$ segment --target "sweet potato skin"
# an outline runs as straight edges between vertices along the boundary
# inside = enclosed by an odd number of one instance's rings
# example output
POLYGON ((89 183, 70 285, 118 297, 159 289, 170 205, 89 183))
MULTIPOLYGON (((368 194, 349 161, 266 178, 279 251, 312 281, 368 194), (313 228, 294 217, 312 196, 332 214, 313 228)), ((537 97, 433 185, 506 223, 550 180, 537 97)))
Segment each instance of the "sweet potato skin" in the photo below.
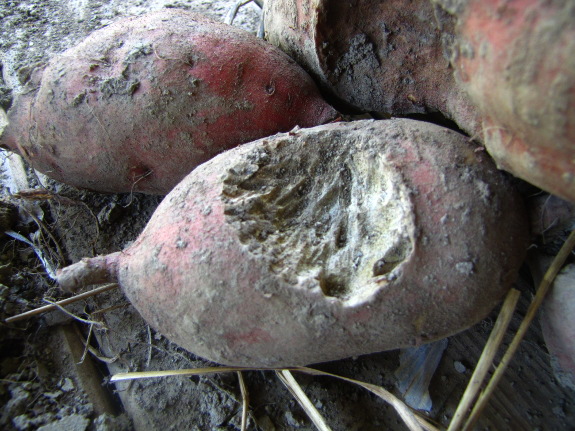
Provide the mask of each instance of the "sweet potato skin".
POLYGON ((543 334, 555 375, 558 380, 563 386, 575 389, 575 297, 573 288, 575 281, 575 266, 571 264, 566 266, 557 277, 549 293, 544 302, 540 319, 543 334))
MULTIPOLYGON (((151 325, 180 346, 221 364, 267 367, 302 365, 413 345, 448 336, 477 322, 494 307, 514 279, 527 245, 527 227, 521 202, 504 175, 458 133, 412 119, 333 124, 270 137, 227 151, 195 169, 166 197, 137 241, 130 247, 114 257, 118 280, 128 298, 151 325), (375 184, 374 194, 363 193, 375 184)), ((65 269, 59 279, 63 286, 75 285, 81 278, 67 279, 72 269, 65 269)))
POLYGON ((396 0, 385 2, 366 0, 354 3, 329 0, 271 0, 265 4, 267 35, 270 41, 286 51, 312 72, 327 89, 354 107, 366 111, 383 111, 391 115, 440 112, 475 139, 483 143, 499 167, 551 193, 575 203, 575 19, 575 4, 568 0, 418 0, 414 1, 396 0))
POLYGON ((456 29, 457 41, 454 62, 456 79, 478 109, 482 122, 480 135, 488 150, 500 167, 550 192, 570 201, 575 201, 575 19, 575 3, 568 1, 521 0, 506 1, 502 0, 468 0, 462 2, 454 11, 458 19, 456 29))
POLYGON ((92 34, 83 42, 53 59, 31 85, 34 91, 20 95, 8 114, 10 123, 2 136, 1 145, 23 154, 34 167, 56 179, 78 187, 107 192, 141 192, 165 194, 196 166, 225 149, 296 126, 306 127, 327 122, 335 117, 335 111, 322 100, 311 78, 281 51, 241 30, 183 10, 168 9, 117 22, 92 34))
POLYGON ((326 89, 351 107, 359 110, 396 115, 421 114, 439 112, 458 123, 462 129, 471 134, 476 132, 477 116, 465 93, 455 83, 451 61, 451 48, 456 18, 428 0, 405 0, 344 2, 333 0, 271 0, 264 5, 267 39, 294 58, 315 76, 326 89))

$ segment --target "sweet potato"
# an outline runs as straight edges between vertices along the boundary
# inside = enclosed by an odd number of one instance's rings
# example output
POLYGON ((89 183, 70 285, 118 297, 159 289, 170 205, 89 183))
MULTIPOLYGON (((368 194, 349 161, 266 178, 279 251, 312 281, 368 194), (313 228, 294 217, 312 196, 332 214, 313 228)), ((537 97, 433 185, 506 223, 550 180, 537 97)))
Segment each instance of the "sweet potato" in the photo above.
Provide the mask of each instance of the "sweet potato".
POLYGON ((421 114, 438 111, 463 125, 466 131, 474 132, 476 115, 465 94, 456 84, 450 60, 450 47, 456 22, 455 18, 427 0, 404 0, 343 2, 334 0, 272 0, 264 2, 266 38, 294 58, 316 77, 323 86, 353 108, 396 115, 421 114))
MULTIPOLYGON (((549 353, 548 357, 556 379, 562 386, 575 390, 575 265, 568 262, 557 275, 542 303, 541 310, 538 316, 544 341, 549 353)), ((529 264, 535 284, 539 285, 550 267, 554 257, 541 247, 530 253, 527 260, 529 264)), ((556 208, 548 208, 552 211, 556 208)), ((560 210, 560 214, 565 212, 560 210)))
POLYGON ((557 277, 543 305, 540 321, 544 338, 550 357, 555 376, 562 385, 575 390, 575 269, 575 265, 571 264, 565 267, 557 277))
POLYGON ((59 282, 65 288, 116 280, 135 307, 150 324, 180 346, 219 363, 250 366, 277 366, 300 365, 418 344, 444 337, 467 327, 484 317, 497 303, 515 277, 527 244, 527 225, 522 204, 506 176, 456 132, 427 123, 400 119, 332 124, 281 134, 228 150, 195 169, 163 200, 141 236, 125 251, 83 260, 60 271, 59 282))
POLYGON ((107 192, 123 192, 136 191, 165 194, 197 165, 224 150, 245 142, 299 126, 304 127, 325 123, 337 114, 321 97, 310 76, 280 50, 240 29, 213 21, 200 15, 176 9, 167 9, 146 15, 117 22, 92 34, 86 40, 52 59, 46 67, 35 71, 28 86, 31 90, 19 95, 8 113, 9 123, 2 136, 0 144, 21 154, 36 168, 54 178, 78 187, 107 192))
POLYGON ((456 56, 453 60, 458 85, 466 91, 481 117, 481 136, 488 150, 500 167, 552 193, 575 202, 575 3, 571 1, 521 0, 467 0, 451 10, 457 18, 456 35, 456 56))
POLYGON ((354 107, 368 111, 382 111, 393 115, 438 112, 457 122, 460 128, 482 142, 500 167, 564 199, 575 201, 575 19, 575 5, 572 1, 520 0, 407 0, 344 2, 329 0, 271 0, 265 3, 267 38, 294 57, 317 77, 327 89, 354 107))

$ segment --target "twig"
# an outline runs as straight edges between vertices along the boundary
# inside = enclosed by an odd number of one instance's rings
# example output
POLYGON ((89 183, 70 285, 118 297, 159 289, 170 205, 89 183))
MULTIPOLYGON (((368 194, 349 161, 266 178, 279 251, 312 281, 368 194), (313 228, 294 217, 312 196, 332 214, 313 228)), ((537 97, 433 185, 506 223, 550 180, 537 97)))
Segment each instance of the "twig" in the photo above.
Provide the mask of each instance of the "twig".
POLYGON ((152 346, 153 348, 152 342, 152 338, 151 329, 149 325, 147 325, 148 343, 149 344, 148 349, 146 364, 146 368, 149 368, 151 360, 152 352, 152 346))
POLYGON ((33 214, 29 212, 29 214, 34 220, 40 229, 40 234, 45 232, 53 243, 56 250, 57 255, 58 259, 57 259, 60 263, 65 262, 64 255, 60 246, 58 242, 55 237, 45 224, 33 214))
POLYGON ((544 276, 542 280, 535 296, 531 303, 523 320, 512 341, 495 371, 490 381, 480 396, 462 430, 467 430, 471 429, 484 409, 490 397, 503 375, 514 355, 536 313, 561 268, 575 246, 575 230, 573 230, 563 245, 544 276))
POLYGON ((110 283, 112 284, 107 284, 95 289, 74 296, 60 301, 54 302, 49 305, 44 306, 10 317, 5 320, 6 323, 11 323, 20 320, 26 319, 35 315, 41 314, 41 313, 53 310, 59 307, 93 296, 118 287, 117 283, 110 283))
POLYGON ((134 182, 132 183, 128 202, 126 205, 122 205, 123 208, 127 208, 131 205, 133 201, 134 191, 137 184, 144 179, 153 173, 152 169, 147 171, 147 172, 137 178, 134 178, 134 182))
POLYGON ((516 289, 512 288, 507 295, 492 331, 480 357, 477 365, 447 430, 452 431, 459 430, 469 409, 476 398, 487 374, 493 363, 493 359, 501 344, 516 307, 517 302, 520 296, 520 292, 516 289))

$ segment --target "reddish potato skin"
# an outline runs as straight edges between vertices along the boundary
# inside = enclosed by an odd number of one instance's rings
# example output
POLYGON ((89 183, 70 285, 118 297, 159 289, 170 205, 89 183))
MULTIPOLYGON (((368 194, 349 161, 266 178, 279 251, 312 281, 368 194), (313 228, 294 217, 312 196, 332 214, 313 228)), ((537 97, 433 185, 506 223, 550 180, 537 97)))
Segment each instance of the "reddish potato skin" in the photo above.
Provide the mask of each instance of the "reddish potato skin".
POLYGON ((30 84, 33 90, 19 96, 8 113, 9 123, 1 138, 1 145, 21 154, 36 168, 54 178, 77 187, 107 192, 124 192, 137 191, 164 195, 196 166, 222 151, 246 142, 298 126, 307 127, 328 122, 336 116, 336 112, 322 100, 311 78, 281 51, 244 31, 186 11, 167 9, 115 23, 94 33, 77 46, 54 58, 30 84))
POLYGON ((271 0, 265 3, 267 39, 294 57, 321 81, 323 86, 354 107, 367 111, 383 111, 392 115, 440 111, 475 139, 480 140, 500 167, 529 182, 564 199, 575 202, 575 18, 575 4, 569 0, 415 0, 341 2, 333 0, 271 0))
MULTIPOLYGON (((199 166, 164 199, 140 237, 124 252, 90 259, 62 270, 58 280, 65 289, 82 284, 93 266, 103 281, 115 279, 146 321, 174 342, 196 354, 222 364, 263 367, 279 367, 308 364, 418 344, 451 335, 477 322, 493 309, 514 279, 527 246, 528 230, 521 201, 503 173, 456 132, 411 120, 388 120, 333 124, 267 138, 230 150, 199 166), (332 159, 342 152, 382 155, 386 168, 397 173, 405 187, 405 217, 412 220, 404 233, 414 247, 404 262, 388 276, 364 279, 366 288, 344 298, 325 293, 320 281, 289 265, 288 261, 260 247, 267 239, 256 229, 254 241, 246 241, 245 230, 251 228, 249 213, 232 211, 226 202, 238 196, 234 171, 239 171, 263 149, 272 154, 284 148, 291 159, 305 158, 323 150, 332 159)), ((257 211, 259 204, 283 191, 264 191, 262 201, 252 199, 259 188, 246 187, 245 204, 257 211)), ((274 172, 298 182, 300 167, 282 172, 280 163, 274 172)), ((358 242, 360 250, 375 232, 370 232, 358 242)), ((303 221, 290 230, 305 229, 303 221)), ((328 178, 316 179, 313 184, 326 183, 328 178)), ((376 178, 384 172, 369 171, 376 178)), ((254 171, 248 170, 246 175, 252 179, 254 171)))
POLYGON ((470 0, 462 2, 454 11, 458 19, 456 29, 458 54, 454 61, 457 82, 466 92, 482 118, 481 130, 483 142, 500 167, 564 199, 575 202, 575 4, 571 1, 520 0, 470 0))

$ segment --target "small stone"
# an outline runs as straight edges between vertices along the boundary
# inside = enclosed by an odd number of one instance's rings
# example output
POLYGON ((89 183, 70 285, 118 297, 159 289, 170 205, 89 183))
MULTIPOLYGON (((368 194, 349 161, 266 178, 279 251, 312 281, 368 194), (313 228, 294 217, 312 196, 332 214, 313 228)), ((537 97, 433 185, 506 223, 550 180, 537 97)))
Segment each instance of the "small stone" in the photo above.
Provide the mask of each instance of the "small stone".
POLYGON ((64 378, 60 386, 60 387, 64 392, 68 392, 74 389, 75 387, 71 379, 69 378, 64 378))
POLYGON ((455 369, 458 373, 465 373, 467 370, 466 366, 461 362, 459 361, 454 361, 454 365, 455 369))
POLYGON ((94 420, 93 424, 95 428, 95 431, 128 431, 134 428, 132 424, 130 420, 125 413, 115 417, 105 413, 99 416, 94 420))
POLYGON ((16 416, 25 412, 27 406, 30 401, 31 396, 29 392, 25 390, 21 387, 17 387, 10 390, 11 399, 3 406, 3 411, 13 416, 16 416))
POLYGON ((58 390, 57 391, 51 392, 46 392, 45 391, 44 396, 50 399, 55 400, 60 397, 63 393, 62 391, 58 390))
POLYGON ((57 421, 52 422, 38 428, 38 431, 60 431, 64 430, 69 431, 85 431, 89 424, 90 420, 83 416, 76 414, 71 414, 73 415, 66 416, 57 421))
POLYGON ((257 425, 264 431, 276 431, 276 427, 275 426, 269 417, 269 416, 265 415, 257 419, 257 425))
POLYGON ((24 414, 12 418, 12 423, 15 429, 19 431, 24 431, 30 429, 30 417, 24 414))
POLYGON ((295 417, 291 411, 287 411, 284 416, 289 426, 293 428, 300 428, 303 424, 295 417))
POLYGON ((97 216, 98 221, 100 225, 108 224, 112 223, 119 218, 123 211, 123 207, 120 205, 118 205, 114 202, 110 202, 105 206, 101 209, 97 216))

